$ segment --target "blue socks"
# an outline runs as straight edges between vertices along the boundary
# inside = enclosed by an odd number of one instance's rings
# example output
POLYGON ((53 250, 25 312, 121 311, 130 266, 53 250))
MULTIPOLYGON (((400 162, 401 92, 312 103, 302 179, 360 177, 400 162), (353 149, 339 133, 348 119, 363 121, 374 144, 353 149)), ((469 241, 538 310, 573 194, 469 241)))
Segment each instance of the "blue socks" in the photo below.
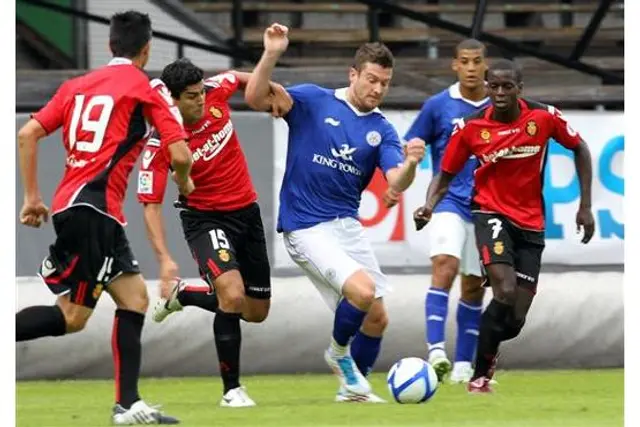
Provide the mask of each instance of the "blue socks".
POLYGON ((360 372, 366 377, 371 372, 380 351, 381 345, 382 337, 372 337, 367 335, 360 331, 359 330, 351 344, 351 354, 360 372))
POLYGON ((362 311, 343 298, 336 308, 334 321, 333 338, 336 344, 342 347, 346 347, 348 345, 349 341, 359 330, 363 322, 366 312, 362 311))
POLYGON ((478 340, 480 323, 482 311, 482 304, 477 304, 466 303, 460 300, 458 304, 457 313, 457 336, 455 362, 473 362, 478 340))
POLYGON ((426 335, 426 341, 428 345, 429 351, 436 348, 444 350, 445 334, 445 328, 448 309, 448 303, 449 295, 447 291, 439 289, 432 288, 428 290, 425 301, 426 335))

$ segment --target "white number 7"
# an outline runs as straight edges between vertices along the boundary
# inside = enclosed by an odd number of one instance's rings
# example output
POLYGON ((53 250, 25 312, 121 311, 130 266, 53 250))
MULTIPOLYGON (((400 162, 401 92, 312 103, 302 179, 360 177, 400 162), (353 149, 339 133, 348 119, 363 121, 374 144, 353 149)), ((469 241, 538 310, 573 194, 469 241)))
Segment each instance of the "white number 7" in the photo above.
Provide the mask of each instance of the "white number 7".
POLYGON ((78 151, 93 153, 98 152, 102 145, 107 127, 114 105, 114 101, 112 97, 107 95, 100 95, 92 97, 85 107, 85 95, 76 95, 75 100, 71 124, 69 131, 69 138, 70 150, 76 149, 78 151), (81 119, 81 130, 85 132, 93 132, 93 139, 88 141, 77 141, 77 127, 81 119), (90 119, 92 109, 98 106, 102 107, 100 114, 97 120, 90 119))
POLYGON ((492 218, 487 221, 489 223, 488 224, 492 225, 492 230, 493 234, 492 235, 492 239, 496 239, 502 229, 502 223, 499 219, 493 218, 492 218))

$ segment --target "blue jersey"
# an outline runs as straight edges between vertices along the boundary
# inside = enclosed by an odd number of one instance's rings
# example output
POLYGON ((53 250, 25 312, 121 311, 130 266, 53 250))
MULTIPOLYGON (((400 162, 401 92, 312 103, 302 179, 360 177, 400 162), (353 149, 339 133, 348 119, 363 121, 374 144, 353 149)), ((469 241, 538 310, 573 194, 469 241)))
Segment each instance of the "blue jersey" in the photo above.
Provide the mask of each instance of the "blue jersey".
POLYGON ((288 124, 289 131, 286 167, 280 194, 280 204, 277 228, 278 232, 288 232, 311 227, 320 223, 347 217, 357 218, 362 192, 368 185, 377 166, 385 173, 403 162, 404 156, 398 134, 378 109, 364 114, 348 103, 346 97, 347 89, 327 89, 311 84, 302 84, 287 89, 293 100, 293 108, 284 118, 288 124))
MULTIPOLYGON (((471 114, 488 105, 489 98, 476 102, 464 99, 461 95, 458 82, 447 89, 428 99, 423 105, 419 114, 405 135, 407 141, 415 137, 423 139, 431 148, 434 176, 440 172, 440 163, 454 126, 457 121, 471 114)), ((448 192, 433 212, 453 212, 469 222, 472 220, 470 207, 474 182, 473 177, 474 171, 478 165, 478 161, 473 157, 468 160, 463 169, 451 182, 448 192)))

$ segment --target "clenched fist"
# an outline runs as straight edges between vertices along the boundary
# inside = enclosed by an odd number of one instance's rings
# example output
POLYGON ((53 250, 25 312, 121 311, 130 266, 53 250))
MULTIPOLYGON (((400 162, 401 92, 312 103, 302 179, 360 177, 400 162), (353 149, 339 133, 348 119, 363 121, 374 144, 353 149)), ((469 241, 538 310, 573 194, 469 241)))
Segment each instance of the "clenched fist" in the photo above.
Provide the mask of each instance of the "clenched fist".
POLYGON ((404 149, 406 157, 412 164, 417 164, 421 162, 425 154, 426 146, 425 141, 419 138, 413 138, 405 145, 404 149))
POLYGON ((265 30, 263 37, 263 42, 265 51, 280 54, 287 50, 289 40, 287 36, 288 34, 288 27, 277 23, 274 23, 265 30))

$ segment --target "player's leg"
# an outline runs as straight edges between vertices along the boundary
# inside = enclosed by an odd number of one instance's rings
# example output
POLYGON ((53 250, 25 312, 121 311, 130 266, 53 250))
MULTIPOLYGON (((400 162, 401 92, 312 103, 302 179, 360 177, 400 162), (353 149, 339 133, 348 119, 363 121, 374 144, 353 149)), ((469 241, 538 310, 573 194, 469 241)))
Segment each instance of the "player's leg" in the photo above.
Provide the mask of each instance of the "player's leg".
POLYGON ((244 213, 245 221, 248 226, 241 243, 237 248, 237 256, 242 277, 244 281, 246 298, 242 313, 242 320, 253 323, 262 323, 267 317, 270 309, 271 297, 271 273, 265 234, 258 204, 256 203, 244 213))
POLYGON ((449 212, 442 212, 434 214, 428 228, 430 255, 432 263, 432 283, 426 294, 425 301, 426 340, 428 349, 428 359, 436 371, 438 377, 441 381, 450 371, 452 366, 445 350, 445 334, 448 309, 449 294, 459 270, 460 259, 463 251, 466 231, 464 221, 457 214, 449 212))
POLYGON ((483 301, 485 292, 482 283, 479 256, 477 249, 473 223, 465 223, 466 235, 461 261, 461 294, 457 309, 457 327, 456 350, 454 366, 450 378, 452 382, 458 383, 462 382, 467 383, 473 374, 473 363, 477 345, 483 301))
POLYGON ((516 274, 514 266, 514 247, 512 226, 505 220, 498 216, 486 214, 475 214, 474 218, 476 238, 482 262, 486 270, 486 274, 493 291, 493 298, 481 316, 480 328, 474 373, 469 384, 469 391, 476 392, 491 392, 489 385, 493 372, 500 342, 502 341, 507 318, 513 310, 516 299, 516 274))
POLYGON ((91 298, 94 285, 90 272, 90 258, 85 249, 87 245, 87 233, 90 226, 78 207, 53 216, 52 220, 57 237, 39 268, 38 275, 53 294, 58 295, 57 304, 50 306, 30 306, 16 313, 16 341, 26 341, 48 336, 58 336, 79 331, 83 329, 95 306, 95 300, 91 298))
POLYGON ((325 360, 337 376, 342 386, 350 393, 365 396, 370 393, 371 388, 368 382, 358 369, 350 354, 349 345, 352 339, 360 328, 375 297, 375 285, 372 277, 356 261, 349 257, 338 239, 338 235, 343 229, 342 220, 336 220, 305 229, 284 234, 285 245, 291 258, 311 277, 316 279, 311 281, 330 304, 332 299, 329 295, 336 296, 336 305, 330 306, 335 312, 332 336, 329 348, 325 353, 325 360))

